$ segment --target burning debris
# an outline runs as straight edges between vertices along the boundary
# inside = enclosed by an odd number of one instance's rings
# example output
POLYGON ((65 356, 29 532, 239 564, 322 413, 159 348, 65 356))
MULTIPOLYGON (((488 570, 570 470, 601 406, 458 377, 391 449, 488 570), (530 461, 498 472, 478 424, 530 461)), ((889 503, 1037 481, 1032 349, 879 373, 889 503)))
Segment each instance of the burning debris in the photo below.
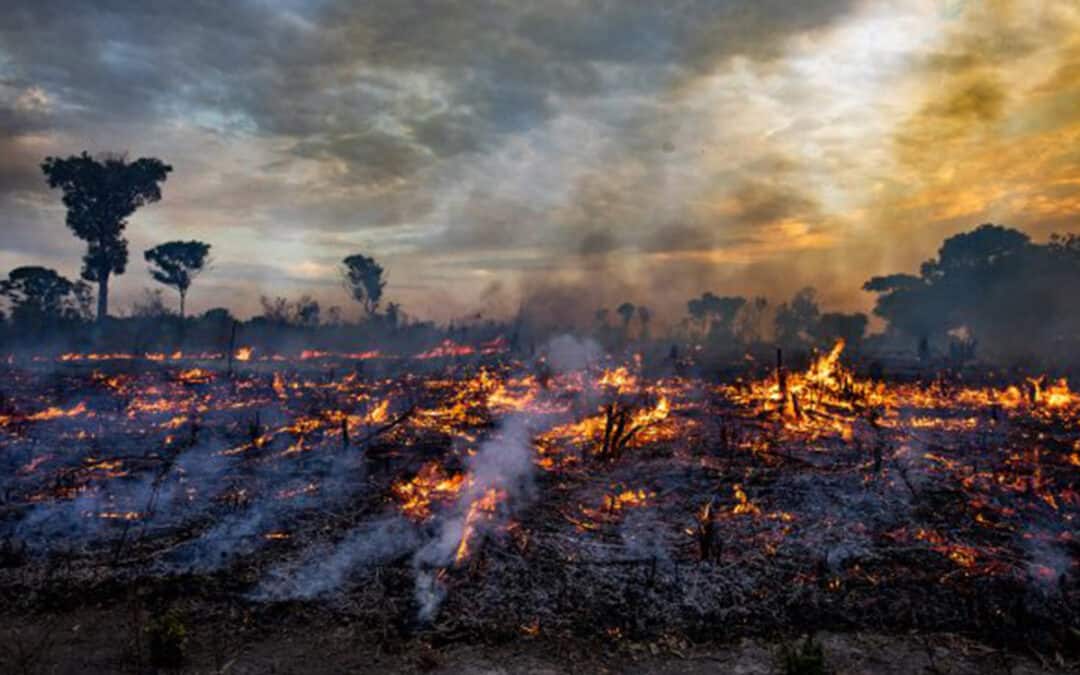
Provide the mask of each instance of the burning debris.
POLYGON ((353 598, 372 611, 444 627, 542 626, 544 632, 595 630, 625 636, 660 630, 707 631, 719 621, 777 627, 806 620, 930 627, 1022 628, 1062 641, 1080 603, 1077 539, 1080 399, 1062 379, 975 383, 869 381, 844 367, 842 341, 801 372, 779 363, 766 374, 722 382, 647 370, 639 360, 578 363, 555 371, 543 357, 527 364, 484 346, 471 351, 445 344, 414 357, 429 365, 414 371, 400 359, 396 378, 349 369, 357 355, 319 354, 285 360, 238 347, 232 364, 182 355, 148 358, 63 355, 57 363, 8 364, 0 431, 0 542, 23 553, 0 569, 0 586, 11 589, 50 583, 28 560, 63 560, 70 583, 101 575, 132 579, 197 574, 250 580, 234 591, 248 602, 353 598))

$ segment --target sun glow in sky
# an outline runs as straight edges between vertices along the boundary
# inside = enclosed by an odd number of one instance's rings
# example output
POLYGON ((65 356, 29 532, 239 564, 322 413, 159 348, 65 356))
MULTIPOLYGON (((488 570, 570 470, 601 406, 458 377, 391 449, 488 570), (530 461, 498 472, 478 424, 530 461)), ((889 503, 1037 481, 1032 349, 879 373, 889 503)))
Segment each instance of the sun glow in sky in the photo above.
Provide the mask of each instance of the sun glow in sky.
POLYGON ((748 1, 655 3, 567 0, 544 2, 391 2, 189 3, 157 8, 128 3, 16 2, 0 30, 0 270, 40 263, 75 277, 83 247, 64 227, 59 195, 48 192, 38 166, 44 155, 107 151, 160 157, 174 166, 161 202, 135 214, 128 229, 133 259, 113 286, 118 309, 153 285, 142 266, 140 251, 166 239, 199 238, 213 244, 214 267, 193 287, 188 304, 195 312, 224 304, 243 316, 258 310, 258 296, 308 294, 354 312, 336 276, 339 259, 355 251, 374 255, 389 271, 388 297, 416 316, 446 319, 478 311, 504 315, 535 294, 567 294, 582 313, 630 299, 673 317, 704 290, 781 298, 812 284, 832 307, 866 309, 870 300, 858 287, 871 275, 912 270, 948 236, 990 220, 1023 228, 1037 239, 1076 228, 1080 189, 1080 7, 1070 0, 748 1))

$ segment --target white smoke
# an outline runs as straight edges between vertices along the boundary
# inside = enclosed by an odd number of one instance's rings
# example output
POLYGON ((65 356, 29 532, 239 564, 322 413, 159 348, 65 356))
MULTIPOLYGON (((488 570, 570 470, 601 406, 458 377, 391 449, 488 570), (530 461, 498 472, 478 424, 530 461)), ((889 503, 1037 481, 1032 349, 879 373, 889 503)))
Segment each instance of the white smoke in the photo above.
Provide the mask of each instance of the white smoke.
POLYGON ((417 546, 419 539, 415 526, 400 516, 364 523, 351 531, 343 540, 332 548, 308 551, 299 564, 283 565, 274 568, 251 597, 256 600, 310 599, 338 590, 344 586, 350 574, 360 566, 383 563, 404 555, 417 546))
POLYGON ((598 362, 604 356, 604 350, 598 343, 589 338, 581 338, 568 334, 564 334, 551 339, 544 348, 550 365, 557 373, 564 373, 584 370, 598 362))
POLYGON ((413 560, 416 576, 415 594, 421 620, 430 621, 435 617, 445 593, 438 579, 438 570, 453 564, 458 547, 466 531, 466 521, 472 504, 493 489, 507 494, 495 518, 474 520, 475 529, 471 534, 473 543, 481 541, 492 528, 500 525, 509 514, 532 497, 533 455, 528 415, 514 415, 503 419, 498 432, 494 437, 481 444, 477 452, 469 458, 468 466, 471 480, 456 502, 449 517, 441 522, 437 536, 417 551, 413 560))

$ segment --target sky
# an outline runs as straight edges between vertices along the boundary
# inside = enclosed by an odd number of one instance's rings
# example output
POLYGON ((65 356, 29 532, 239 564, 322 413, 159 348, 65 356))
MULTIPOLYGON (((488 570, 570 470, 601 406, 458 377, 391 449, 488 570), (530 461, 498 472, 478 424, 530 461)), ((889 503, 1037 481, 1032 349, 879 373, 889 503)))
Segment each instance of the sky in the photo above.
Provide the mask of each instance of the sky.
POLYGON ((387 296, 412 316, 443 321, 467 315, 506 316, 524 306, 573 318, 627 300, 652 307, 655 316, 674 319, 703 291, 784 299, 806 284, 817 288, 823 304, 843 310, 866 310, 873 299, 859 288, 872 275, 914 271, 948 236, 988 221, 1020 227, 1039 240, 1080 227, 1080 4, 1072 0, 674 0, 662 3, 633 0, 375 0, 361 3, 318 0, 155 1, 7 0, 0 28, 0 275, 19 265, 46 265, 76 278, 84 245, 66 229, 59 193, 48 190, 39 166, 45 156, 113 152, 159 157, 173 166, 160 202, 136 212, 127 229, 132 255, 127 271, 111 285, 112 311, 121 314, 153 284, 140 252, 164 240, 197 239, 211 243, 213 264, 188 294, 190 311, 226 306, 243 317, 259 311, 259 295, 296 297, 304 293, 358 316, 340 281, 340 259, 358 251, 375 257, 387 269, 387 296))

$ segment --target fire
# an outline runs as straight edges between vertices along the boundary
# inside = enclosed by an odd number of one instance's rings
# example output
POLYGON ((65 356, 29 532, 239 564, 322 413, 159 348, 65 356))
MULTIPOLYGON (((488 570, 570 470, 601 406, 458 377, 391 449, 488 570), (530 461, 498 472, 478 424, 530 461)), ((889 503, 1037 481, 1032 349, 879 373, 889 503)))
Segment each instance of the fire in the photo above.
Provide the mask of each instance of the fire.
POLYGON ((668 419, 670 412, 670 402, 666 396, 661 396, 655 406, 650 409, 643 410, 636 413, 633 419, 634 426, 641 427, 649 426, 668 419))
POLYGON ((384 399, 371 409, 367 413, 364 420, 366 424, 372 425, 385 423, 389 418, 389 408, 390 402, 388 399, 384 399))
POLYGON ((429 462, 422 467, 415 477, 408 481, 395 483, 392 487, 392 491, 398 499, 403 513, 414 520, 425 520, 432 515, 432 502, 448 502, 458 495, 466 482, 465 474, 448 475, 437 462, 429 462))
POLYGON ((414 358, 423 360, 440 358, 467 356, 475 353, 475 348, 465 345, 460 345, 449 339, 448 338, 435 347, 429 350, 416 354, 414 358))
POLYGON ((109 511, 105 512, 87 512, 83 514, 88 517, 95 517, 103 519, 112 520, 134 521, 142 518, 142 514, 138 512, 122 512, 109 511))
POLYGON ((470 557, 470 543, 474 537, 478 523, 482 520, 489 520, 494 517, 498 504, 507 498, 505 492, 494 487, 486 490, 481 497, 475 500, 470 505, 464 523, 462 535, 456 550, 454 559, 456 566, 461 564, 470 557))
POLYGON ((67 417, 67 418, 79 416, 85 414, 87 410, 85 402, 81 402, 69 409, 65 409, 57 407, 52 407, 28 416, 27 419, 37 422, 67 417))
POLYGON ((732 510, 733 515, 761 515, 761 509, 749 501, 748 497, 740 484, 736 483, 732 487, 736 503, 732 510))
POLYGON ((807 382, 825 385, 831 384, 840 372, 839 363, 840 356, 846 344, 843 339, 838 339, 828 354, 818 358, 811 366, 804 376, 807 382))
POLYGON ((180 372, 176 375, 178 380, 187 384, 204 384, 213 379, 215 373, 202 368, 192 368, 180 372))
POLYGON ((647 500, 647 494, 643 489, 635 490, 626 490, 616 495, 609 495, 605 496, 605 507, 609 512, 620 510, 625 507, 640 506, 645 504, 647 500))
POLYGON ((637 379, 625 365, 614 369, 604 371, 596 383, 600 387, 609 387, 621 392, 629 392, 638 387, 637 379))
POLYGON ((860 378, 838 343, 803 369, 778 369, 719 384, 685 376, 657 377, 631 359, 554 375, 544 364, 518 362, 502 345, 469 348, 447 341, 416 357, 477 356, 454 362, 367 368, 343 359, 374 358, 375 352, 337 353, 311 349, 281 357, 239 347, 232 358, 259 364, 225 374, 223 360, 204 364, 197 355, 64 354, 73 366, 13 367, 0 404, 0 439, 12 469, 0 485, 7 500, 26 506, 66 509, 116 536, 131 522, 147 522, 144 546, 152 552, 154 533, 204 527, 219 510, 274 513, 244 537, 281 542, 273 554, 310 544, 315 527, 349 527, 366 518, 410 528, 408 540, 439 543, 440 579, 453 580, 443 591, 471 584, 486 570, 454 573, 484 546, 529 562, 543 556, 583 562, 638 561, 619 547, 660 545, 687 575, 716 564, 770 568, 785 585, 811 584, 853 597, 903 574, 921 575, 947 592, 996 579, 1074 579, 1076 564, 1069 563, 1080 499, 1074 480, 1080 463, 1080 401, 1066 380, 995 373, 883 382, 860 378), (513 498, 528 502, 526 509, 511 509, 509 486, 498 461, 485 465, 487 442, 504 434, 506 418, 528 419, 524 458, 546 472, 513 498), (836 549, 861 558, 823 572, 818 554, 832 537, 844 539, 836 549), (141 485, 163 480, 168 503, 149 504, 141 485), (213 458, 216 482, 197 469, 203 451, 213 458), (347 493, 345 508, 318 506, 347 493), (823 494, 846 498, 835 510, 823 494), (503 536, 484 542, 496 522, 503 536))
POLYGON ((272 388, 278 398, 282 399, 286 398, 286 388, 284 379, 280 372, 275 372, 272 381, 272 388))
POLYGON ((1065 377, 1058 380, 1044 387, 1038 384, 1038 380, 1032 383, 1035 388, 1035 401, 1044 403, 1048 408, 1062 408, 1066 406, 1075 405, 1080 399, 1077 395, 1071 392, 1065 377))

